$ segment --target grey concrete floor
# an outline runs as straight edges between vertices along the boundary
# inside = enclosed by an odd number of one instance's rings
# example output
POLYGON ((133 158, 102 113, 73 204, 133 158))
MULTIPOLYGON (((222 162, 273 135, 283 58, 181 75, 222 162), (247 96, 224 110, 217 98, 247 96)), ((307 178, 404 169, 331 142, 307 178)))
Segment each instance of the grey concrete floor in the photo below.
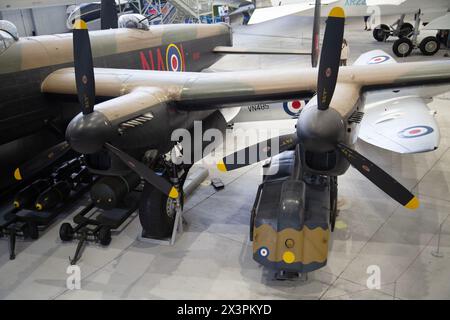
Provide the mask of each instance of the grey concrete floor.
MULTIPOLYGON (((17 241, 17 260, 9 261, 7 241, 0 241, 0 299, 7 299, 280 299, 450 299, 450 293, 450 175, 450 101, 444 94, 429 105, 436 111, 442 138, 439 149, 433 152, 413 155, 398 155, 358 141, 357 149, 375 162, 416 193, 422 201, 421 207, 414 212, 408 211, 393 201, 352 168, 339 179, 339 218, 336 230, 332 235, 328 263, 325 268, 309 274, 307 281, 273 281, 266 270, 253 261, 251 245, 248 239, 250 210, 261 178, 260 164, 229 173, 220 173, 207 161, 211 178, 218 177, 227 185, 224 190, 216 192, 206 180, 187 202, 185 214, 187 227, 174 246, 160 246, 136 241, 140 228, 138 219, 134 219, 126 228, 113 237, 112 243, 106 248, 91 243, 87 246, 79 263, 82 278, 80 291, 66 289, 67 268, 75 250, 76 243, 62 243, 57 234, 62 221, 70 221, 79 209, 62 217, 43 233, 38 241, 17 241), (381 289, 368 289, 366 282, 369 276, 367 268, 373 265, 379 266, 381 273, 381 289), (436 249, 438 229, 442 225, 441 250, 443 257, 438 259, 431 254, 436 249)), ((236 44, 258 44, 266 40, 266 46, 298 46, 295 18, 272 23, 267 28, 236 28, 236 44), (266 31, 271 37, 251 36, 252 32, 262 34, 266 31), (282 36, 275 36, 276 27, 282 29, 282 36)), ((281 65, 304 66, 310 61, 308 57, 236 56, 223 58, 214 68, 225 70, 244 68, 273 68, 281 65)), ((373 40, 369 32, 360 31, 360 20, 348 21, 346 35, 350 43, 352 62, 364 51, 380 47, 391 53, 389 43, 379 45, 373 40)), ((293 132, 294 120, 237 124, 234 129, 265 128, 278 129, 280 134, 293 132)), ((406 60, 419 60, 425 58, 417 55, 406 60)))

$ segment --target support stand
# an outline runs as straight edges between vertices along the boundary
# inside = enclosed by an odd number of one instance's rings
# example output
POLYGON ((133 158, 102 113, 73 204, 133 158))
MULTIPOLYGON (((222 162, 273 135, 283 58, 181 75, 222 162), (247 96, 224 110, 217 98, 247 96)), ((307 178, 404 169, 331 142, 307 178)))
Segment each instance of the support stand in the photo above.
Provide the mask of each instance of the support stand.
POLYGON ((431 252, 432 256, 439 258, 442 258, 443 256, 443 255, 440 251, 440 243, 442 228, 442 226, 445 221, 440 224, 438 235, 438 240, 437 247, 436 251, 433 251, 431 252))
POLYGON ((71 265, 76 265, 79 260, 81 257, 83 250, 84 252, 85 245, 87 238, 87 232, 85 229, 82 233, 78 243, 77 246, 73 260, 69 255, 69 260, 71 265))

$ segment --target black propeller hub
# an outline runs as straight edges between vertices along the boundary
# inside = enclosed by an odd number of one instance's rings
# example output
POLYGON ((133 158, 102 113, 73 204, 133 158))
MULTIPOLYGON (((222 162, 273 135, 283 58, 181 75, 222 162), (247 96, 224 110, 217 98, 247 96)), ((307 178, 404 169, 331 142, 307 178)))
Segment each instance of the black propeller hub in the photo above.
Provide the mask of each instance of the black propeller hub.
POLYGON ((105 142, 109 141, 113 136, 114 129, 108 119, 101 112, 96 111, 85 115, 79 113, 69 124, 66 131, 66 139, 74 150, 83 154, 90 154, 95 153, 101 150, 105 142))
POLYGON ((300 115, 297 122, 297 133, 300 143, 302 143, 305 149, 312 152, 318 152, 318 153, 331 151, 335 149, 338 142, 344 140, 345 136, 345 123, 341 116, 335 109, 331 108, 324 110, 320 110, 315 107, 310 107, 303 110, 300 115))

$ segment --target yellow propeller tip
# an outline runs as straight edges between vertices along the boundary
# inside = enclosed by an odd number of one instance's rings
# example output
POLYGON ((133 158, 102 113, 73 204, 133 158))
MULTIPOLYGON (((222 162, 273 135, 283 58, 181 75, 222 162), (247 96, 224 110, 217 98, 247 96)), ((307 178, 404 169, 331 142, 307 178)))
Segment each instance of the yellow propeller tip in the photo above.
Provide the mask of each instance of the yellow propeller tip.
POLYGON ((40 203, 37 203, 35 206, 37 210, 41 211, 43 207, 42 206, 40 203))
POLYGON ((335 7, 330 11, 329 16, 330 17, 345 18, 345 13, 342 7, 335 7))
POLYGON ((87 25, 85 21, 81 19, 77 19, 79 20, 76 20, 73 26, 73 29, 78 29, 76 30, 84 29, 88 29, 87 25))
POLYGON ((14 201, 13 204, 15 208, 19 208, 20 207, 20 203, 18 201, 14 201))
POLYGON ((22 176, 21 175, 20 170, 18 167, 14 172, 14 178, 17 180, 22 180, 22 176))
POLYGON ((217 165, 217 169, 223 172, 227 172, 227 169, 225 164, 223 160, 222 160, 218 162, 217 165))
POLYGON ((413 197, 405 206, 407 208, 413 210, 417 209, 420 205, 420 202, 417 197, 413 197))
POLYGON ((172 187, 169 193, 169 197, 174 199, 178 198, 179 194, 176 188, 174 187, 172 187))

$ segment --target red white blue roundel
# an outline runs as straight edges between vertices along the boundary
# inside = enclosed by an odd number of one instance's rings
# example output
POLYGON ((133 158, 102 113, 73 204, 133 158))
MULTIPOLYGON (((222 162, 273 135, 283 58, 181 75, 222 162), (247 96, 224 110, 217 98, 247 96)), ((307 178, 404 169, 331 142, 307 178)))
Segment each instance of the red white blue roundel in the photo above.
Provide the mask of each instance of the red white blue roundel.
POLYGON ((405 129, 399 132, 399 136, 403 138, 414 138, 424 136, 429 134, 433 132, 435 130, 434 129, 428 126, 414 126, 405 129))
POLYGON ((183 58, 179 49, 175 44, 171 44, 167 47, 166 54, 166 66, 168 71, 184 71, 183 68, 183 58))
POLYGON ((384 62, 390 59, 390 57, 385 55, 382 55, 374 57, 370 60, 369 60, 368 64, 379 64, 384 62))
POLYGON ((263 257, 267 257, 269 254, 269 250, 265 247, 261 247, 259 250, 259 254, 263 257))
POLYGON ((299 112, 300 113, 304 106, 304 102, 299 100, 294 100, 292 101, 283 103, 283 107, 286 113, 292 116, 298 116, 299 112))

